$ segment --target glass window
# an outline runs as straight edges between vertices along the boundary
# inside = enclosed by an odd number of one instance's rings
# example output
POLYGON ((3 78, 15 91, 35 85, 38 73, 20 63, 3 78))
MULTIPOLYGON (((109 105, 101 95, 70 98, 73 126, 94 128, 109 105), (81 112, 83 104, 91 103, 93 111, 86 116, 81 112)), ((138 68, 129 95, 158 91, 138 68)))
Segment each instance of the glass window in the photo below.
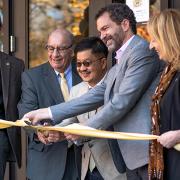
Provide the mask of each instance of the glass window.
MULTIPOLYGON (((156 14, 160 11, 160 0, 150 0, 150 8, 149 13, 150 17, 151 17, 156 14)), ((149 35, 147 31, 146 25, 146 21, 145 23, 139 24, 137 28, 137 34, 139 35, 148 41, 150 41, 150 39, 149 35)))
POLYGON ((89 0, 50 0, 52 1, 46 0, 29 0, 29 11, 29 67, 33 67, 43 63, 47 60, 47 53, 44 48, 46 44, 47 39, 49 32, 59 27, 64 27, 71 31, 75 36, 77 40, 82 36, 88 36, 88 10, 89 0))

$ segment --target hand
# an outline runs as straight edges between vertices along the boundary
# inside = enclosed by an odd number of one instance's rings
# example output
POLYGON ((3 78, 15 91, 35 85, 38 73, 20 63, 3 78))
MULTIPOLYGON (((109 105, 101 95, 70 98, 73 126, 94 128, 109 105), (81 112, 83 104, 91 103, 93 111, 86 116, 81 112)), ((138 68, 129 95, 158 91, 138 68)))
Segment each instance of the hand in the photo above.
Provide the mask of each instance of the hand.
POLYGON ((47 137, 43 132, 37 131, 37 136, 40 142, 42 142, 44 144, 48 144, 49 143, 47 137))
POLYGON ((75 141, 79 139, 80 139, 81 136, 67 133, 64 133, 64 135, 66 139, 71 141, 75 141))
POLYGON ((39 122, 44 119, 51 119, 48 109, 49 108, 42 108, 44 109, 40 109, 29 112, 23 116, 23 120, 24 118, 28 118, 31 122, 32 120, 32 124, 35 125, 39 122))
POLYGON ((62 132, 54 131, 49 131, 48 139, 47 137, 48 142, 53 143, 51 142, 55 143, 53 142, 58 142, 66 139, 65 138, 65 137, 63 133, 62 132))
POLYGON ((178 131, 169 131, 161 135, 157 140, 161 144, 165 147, 167 148, 171 148, 179 142, 180 142, 180 130, 176 130, 178 131))

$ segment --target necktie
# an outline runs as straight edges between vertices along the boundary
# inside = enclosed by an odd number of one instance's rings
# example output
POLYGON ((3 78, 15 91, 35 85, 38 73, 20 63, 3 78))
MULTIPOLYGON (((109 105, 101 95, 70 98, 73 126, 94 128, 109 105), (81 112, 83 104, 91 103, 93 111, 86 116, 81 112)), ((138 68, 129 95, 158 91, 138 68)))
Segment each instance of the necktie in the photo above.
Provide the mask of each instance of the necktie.
MULTIPOLYGON (((65 101, 67 101, 69 98, 69 92, 67 82, 65 76, 65 74, 64 73, 60 73, 61 78, 60 85, 61 91, 63 95, 65 101)), ((74 143, 69 141, 68 143, 68 147, 69 149, 72 145, 74 143)))
POLYGON ((90 154, 89 167, 90 171, 92 172, 96 166, 95 163, 94 159, 92 155, 93 154, 90 154))
POLYGON ((67 82, 65 76, 65 74, 64 73, 60 73, 61 78, 60 87, 65 101, 67 101, 69 97, 69 92, 67 82))

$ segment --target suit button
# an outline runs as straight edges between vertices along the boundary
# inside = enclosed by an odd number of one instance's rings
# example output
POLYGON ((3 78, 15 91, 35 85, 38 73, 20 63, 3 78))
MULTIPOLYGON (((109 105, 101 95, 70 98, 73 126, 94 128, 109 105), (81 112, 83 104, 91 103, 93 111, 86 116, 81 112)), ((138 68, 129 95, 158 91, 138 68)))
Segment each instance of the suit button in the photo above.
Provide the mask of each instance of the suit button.
POLYGON ((88 144, 90 149, 91 148, 93 147, 93 144, 91 143, 88 144))

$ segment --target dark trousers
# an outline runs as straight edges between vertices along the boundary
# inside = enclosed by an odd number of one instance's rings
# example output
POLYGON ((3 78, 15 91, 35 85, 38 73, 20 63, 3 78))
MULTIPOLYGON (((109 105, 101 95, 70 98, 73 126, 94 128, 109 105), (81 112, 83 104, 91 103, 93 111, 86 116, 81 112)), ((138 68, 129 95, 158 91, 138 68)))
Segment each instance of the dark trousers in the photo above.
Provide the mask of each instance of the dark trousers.
POLYGON ((100 173, 99 172, 97 168, 93 168, 95 169, 91 172, 89 169, 85 178, 85 180, 104 180, 100 173))
POLYGON ((4 178, 5 171, 6 167, 6 163, 8 159, 10 151, 10 146, 9 141, 8 139, 6 130, 2 129, 0 131, 0 180, 3 180, 4 178))
POLYGON ((74 146, 73 145, 69 148, 68 149, 66 163, 65 171, 63 176, 63 180, 80 180, 80 177, 78 175, 78 170, 76 165, 75 158, 74 146))
POLYGON ((148 180, 148 165, 146 165, 141 167, 140 167, 133 170, 131 170, 127 168, 126 170, 127 180, 148 180))

